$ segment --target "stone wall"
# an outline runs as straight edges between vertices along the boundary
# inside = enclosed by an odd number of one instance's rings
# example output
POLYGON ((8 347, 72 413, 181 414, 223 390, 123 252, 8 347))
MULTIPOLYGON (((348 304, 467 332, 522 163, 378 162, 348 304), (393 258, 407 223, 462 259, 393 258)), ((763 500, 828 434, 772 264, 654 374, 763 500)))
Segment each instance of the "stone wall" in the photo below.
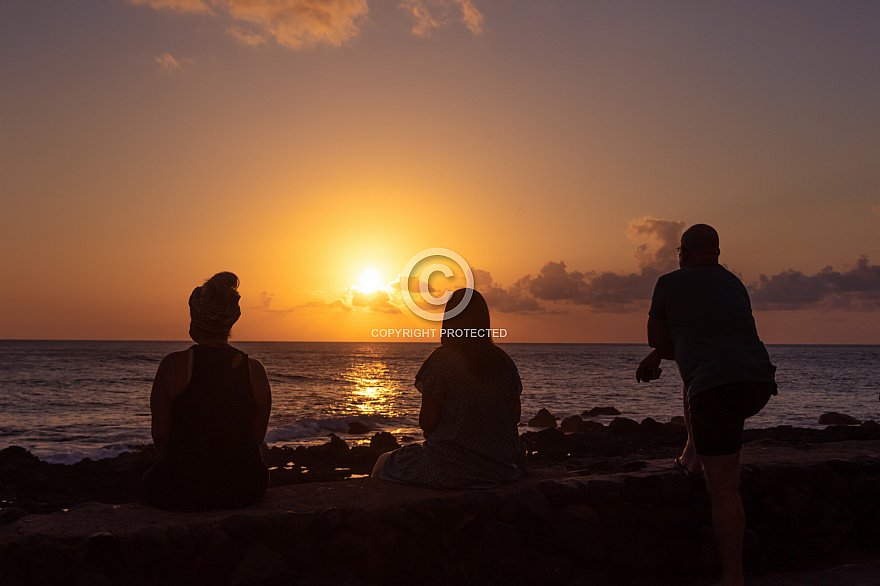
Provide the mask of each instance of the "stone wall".
MULTIPOLYGON (((154 526, 123 536, 104 531, 76 538, 47 534, 15 538, 15 522, 0 532, 0 584, 218 584, 251 585, 294 584, 301 586, 379 584, 685 584, 712 576, 717 564, 711 533, 708 499, 704 486, 675 472, 663 471, 533 481, 499 490, 446 493, 417 501, 361 509, 355 499, 342 506, 311 512, 231 512, 220 516, 191 514, 168 526, 154 526)), ((880 458, 864 456, 803 464, 744 465, 742 493, 748 521, 744 564, 749 573, 808 568, 846 549, 857 548, 880 551, 880 458)))

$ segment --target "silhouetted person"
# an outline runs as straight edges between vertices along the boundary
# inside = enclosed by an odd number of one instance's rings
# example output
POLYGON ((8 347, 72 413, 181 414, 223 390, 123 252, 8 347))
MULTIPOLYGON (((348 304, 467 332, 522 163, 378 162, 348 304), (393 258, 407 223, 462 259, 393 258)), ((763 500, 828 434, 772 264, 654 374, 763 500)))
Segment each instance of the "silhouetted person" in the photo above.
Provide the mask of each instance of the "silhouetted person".
POLYGON ((159 366, 151 391, 152 438, 160 454, 160 461, 145 474, 142 483, 142 500, 154 506, 176 510, 202 510, 238 507, 258 502, 268 488, 269 474, 260 452, 267 428, 271 405, 271 393, 265 370, 261 363, 229 345, 228 340, 233 325, 240 315, 238 287, 238 279, 233 273, 223 272, 215 275, 202 286, 194 289, 189 300, 191 320, 190 336, 197 343, 187 350, 166 355, 159 366))
POLYGON ((455 292, 446 305, 440 347, 436 348, 424 363, 416 376, 415 385, 422 395, 419 423, 425 435, 424 444, 412 444, 382 455, 373 470, 372 477, 390 481, 441 488, 482 488, 515 481, 521 476, 520 463, 522 458, 517 427, 521 416, 520 398, 522 386, 516 367, 508 355, 494 344, 491 337, 489 312, 484 298, 476 291, 460 314, 450 318, 450 312, 459 306, 468 290, 462 289, 455 292))
POLYGON ((712 509, 712 524, 722 564, 721 585, 743 585, 742 549, 745 521, 739 489, 740 477, 739 461, 745 419, 759 412, 776 392, 775 369, 757 333, 748 294, 740 280, 717 262, 720 252, 717 232, 707 224, 697 224, 685 231, 680 241, 678 270, 660 277, 655 287, 648 319, 648 343, 654 349, 639 365, 636 375, 639 382, 659 378, 661 359, 676 360, 684 385, 685 420, 688 431, 688 441, 676 465, 694 477, 704 472, 712 509))

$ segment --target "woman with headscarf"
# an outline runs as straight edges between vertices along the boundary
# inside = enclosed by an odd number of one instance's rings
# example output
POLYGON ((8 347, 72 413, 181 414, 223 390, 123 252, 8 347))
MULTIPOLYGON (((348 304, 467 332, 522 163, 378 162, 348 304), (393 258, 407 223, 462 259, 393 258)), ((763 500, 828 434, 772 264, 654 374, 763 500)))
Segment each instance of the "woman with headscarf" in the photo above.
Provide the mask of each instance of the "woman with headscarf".
POLYGON ((239 507, 258 502, 268 488, 269 474, 260 452, 267 428, 271 405, 271 393, 265 369, 261 363, 229 345, 230 330, 241 314, 239 306, 238 279, 233 273, 221 272, 193 290, 189 300, 191 320, 189 335, 196 344, 187 350, 167 355, 160 364, 153 385, 150 399, 153 441, 160 454, 160 461, 144 475, 142 485, 143 501, 158 507, 176 510, 203 510, 239 507))
POLYGON ((440 346, 433 351, 416 375, 415 386, 422 395, 419 423, 425 437, 423 444, 412 444, 380 456, 371 476, 382 480, 441 488, 484 488, 515 481, 520 477, 524 455, 520 447, 518 429, 521 412, 520 398, 522 386, 516 367, 507 354, 492 342, 489 313, 484 297, 472 289, 460 289, 454 293, 446 305, 440 346))

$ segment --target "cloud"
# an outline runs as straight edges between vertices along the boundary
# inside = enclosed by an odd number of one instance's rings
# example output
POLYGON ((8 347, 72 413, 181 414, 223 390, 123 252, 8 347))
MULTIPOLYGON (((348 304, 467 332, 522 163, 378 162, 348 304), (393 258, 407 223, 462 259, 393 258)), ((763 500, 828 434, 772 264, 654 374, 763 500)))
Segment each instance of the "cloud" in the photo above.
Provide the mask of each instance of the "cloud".
POLYGON ((155 58, 155 60, 160 66, 163 70, 170 71, 180 70, 182 67, 181 63, 170 54, 166 52, 160 56, 155 58))
MULTIPOLYGON (((636 245, 633 257, 639 267, 635 272, 587 271, 569 270, 564 261, 547 261, 536 274, 526 274, 507 288, 496 282, 489 271, 473 267, 475 288, 483 294, 492 312, 524 314, 566 313, 569 306, 585 306, 595 312, 618 313, 646 307, 658 277, 677 268, 676 249, 686 223, 647 216, 630 221, 625 233, 636 245)), ((847 270, 839 271, 826 267, 814 275, 807 275, 791 268, 772 276, 760 275, 758 281, 747 285, 755 310, 836 309, 859 311, 880 311, 880 265, 872 265, 866 256, 862 256, 847 270)), ((399 285, 409 286, 412 291, 418 291, 418 279, 401 277, 399 281, 383 289, 368 295, 353 288, 344 299, 323 305, 351 310, 356 307, 393 313, 406 311, 399 292, 399 285)))
MULTIPOLYGON (((253 47, 273 41, 288 48, 299 49, 322 45, 340 46, 358 36, 369 12, 368 0, 128 0, 131 4, 147 6, 157 10, 165 10, 183 13, 196 13, 209 14, 231 21, 226 33, 242 43, 253 47)), ((419 36, 430 36, 431 31, 454 22, 460 22, 475 35, 482 34, 483 16, 470 0, 402 0, 400 5, 414 21, 413 33, 419 36)))
POLYGON ((349 293, 351 307, 362 307, 374 311, 388 313, 403 313, 396 305, 392 303, 392 298, 389 292, 383 289, 379 289, 370 293, 364 292, 356 288, 352 288, 349 293))
POLYGON ((482 294, 491 310, 506 313, 526 313, 543 311, 543 309, 534 297, 529 294, 522 280, 518 281, 511 287, 506 289, 495 283, 489 272, 477 268, 473 268, 475 288, 482 294))
POLYGON ((662 272, 667 272, 677 268, 677 248, 682 234, 686 226, 686 222, 659 219, 649 216, 631 220, 625 234, 636 243, 643 239, 649 241, 640 244, 634 253, 640 269, 652 269, 662 272))
POLYGON ((626 235, 638 245, 633 255, 639 266, 639 271, 634 273, 568 271, 564 262, 551 261, 545 264, 536 276, 528 275, 518 281, 520 287, 527 288, 529 294, 537 300, 568 303, 591 306, 594 311, 611 312, 625 311, 649 299, 658 276, 677 268, 677 258, 676 247, 686 224, 682 222, 665 220, 648 216, 630 221, 626 235))
POLYGON ((146 5, 158 10, 170 10, 179 12, 206 13, 210 13, 212 9, 202 0, 129 0, 133 5, 146 5))
POLYGON ((131 4, 148 6, 158 10, 169 10, 184 13, 207 13, 231 19, 233 24, 226 31, 241 43, 254 46, 273 40, 282 46, 298 49, 324 44, 339 46, 358 35, 362 23, 369 11, 367 0, 129 0, 131 4))
POLYGON ((232 36, 241 43, 251 46, 256 46, 267 43, 268 39, 267 35, 256 32, 249 31, 237 25, 234 25, 227 30, 227 34, 232 36))
POLYGON ((361 20, 368 14, 367 0, 224 0, 233 19, 249 24, 252 30, 238 24, 230 29, 230 33, 241 41, 251 45, 259 44, 273 37, 279 45, 297 49, 322 44, 339 46, 359 34, 361 20))
POLYGON ((353 306, 346 304, 342 299, 337 299, 329 302, 323 300, 315 299, 304 304, 299 307, 317 307, 322 308, 337 309, 348 312, 353 311, 353 306))
POLYGON ((836 271, 829 266, 811 276, 789 268, 774 276, 760 275, 757 282, 749 285, 750 295, 754 308, 763 310, 836 309, 864 311, 874 311, 880 309, 880 265, 871 265, 866 256, 861 256, 850 269, 844 272, 836 271))
POLYGON ((412 31, 415 35, 425 37, 430 36, 432 30, 446 25, 459 19, 475 35, 480 35, 482 31, 483 16, 470 0, 403 0, 400 5, 415 22, 412 31))

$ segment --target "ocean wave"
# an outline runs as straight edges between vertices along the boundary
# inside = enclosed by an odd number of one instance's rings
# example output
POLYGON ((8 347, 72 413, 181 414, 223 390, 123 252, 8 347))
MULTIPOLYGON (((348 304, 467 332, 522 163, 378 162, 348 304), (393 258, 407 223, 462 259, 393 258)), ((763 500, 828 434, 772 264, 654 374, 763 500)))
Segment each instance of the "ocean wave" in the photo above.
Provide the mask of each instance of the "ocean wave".
POLYGON ((74 448, 62 451, 42 453, 38 451, 33 452, 37 457, 46 462, 52 464, 63 464, 68 465, 77 463, 87 458, 96 460, 115 457, 125 452, 138 451, 144 448, 150 442, 135 441, 109 445, 95 448, 90 448, 78 449, 74 448))
POLYGON ((267 431, 265 441, 270 444, 287 442, 297 440, 303 440, 325 438, 331 434, 344 435, 349 433, 350 424, 355 422, 363 424, 374 433, 392 428, 400 427, 401 422, 399 417, 390 417, 378 415, 368 416, 350 415, 324 418, 302 418, 292 423, 273 427, 267 431))

